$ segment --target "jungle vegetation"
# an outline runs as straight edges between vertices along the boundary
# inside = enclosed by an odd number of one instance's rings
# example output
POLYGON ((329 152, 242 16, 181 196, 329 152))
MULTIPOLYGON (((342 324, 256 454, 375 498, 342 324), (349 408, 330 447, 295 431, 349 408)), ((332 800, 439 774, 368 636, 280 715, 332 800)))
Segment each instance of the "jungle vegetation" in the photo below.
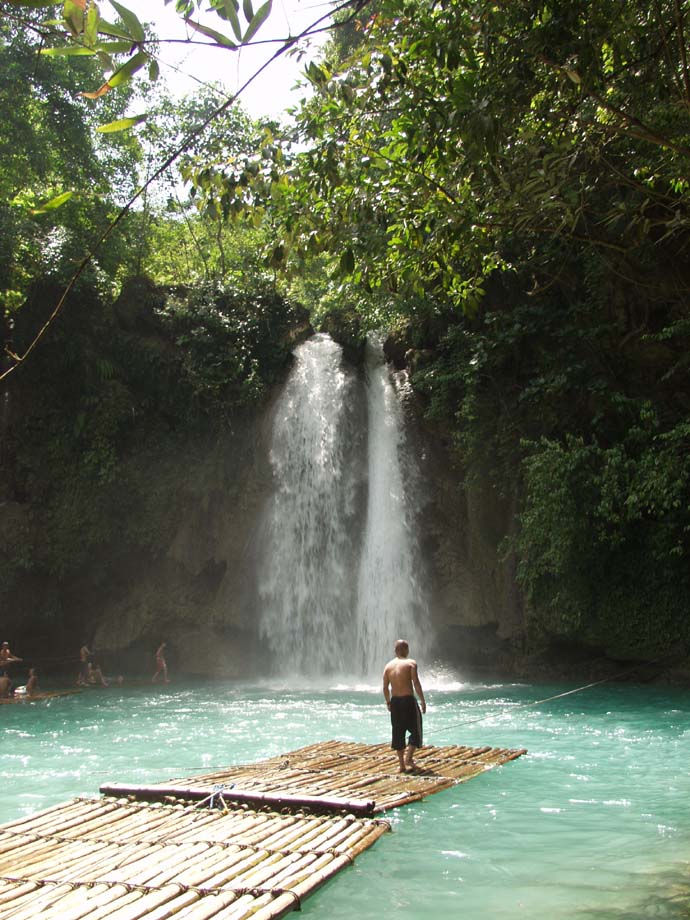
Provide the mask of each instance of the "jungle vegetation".
MULTIPOLYGON (((146 173, 152 150, 185 148, 163 176, 168 182, 127 212, 79 280, 81 285, 48 334, 48 342, 8 377, 11 396, 16 388, 15 437, 27 448, 12 455, 14 494, 35 499, 51 475, 31 469, 45 449, 16 432, 38 431, 33 412, 50 411, 63 454, 107 477, 136 425, 153 430, 167 417, 198 424, 198 408, 215 420, 259 398, 284 367, 298 300, 309 308, 313 323, 346 330, 350 340, 384 325, 424 405, 429 424, 448 435, 467 478, 488 473, 500 494, 518 499, 519 529, 504 551, 515 556, 525 603, 528 641, 537 646, 551 637, 573 638, 622 658, 687 649, 690 638, 690 381, 689 377, 690 81, 686 0, 428 0, 378 0, 341 6, 325 56, 305 66, 314 93, 285 127, 254 124, 237 108, 203 96, 179 104, 163 98, 127 130, 98 135, 96 128, 117 123, 150 60, 148 39, 122 7, 117 27, 131 43, 98 50, 115 36, 81 20, 68 0, 65 44, 90 42, 91 57, 37 55, 36 11, 3 18, 0 106, 14 131, 0 149, 1 258, 6 321, 15 327, 5 366, 18 359, 42 320, 35 287, 66 282, 76 256, 146 173), (98 54, 122 54, 121 82, 90 107, 74 90, 98 82, 98 54), (147 307, 123 320, 125 279, 136 276, 147 307), (208 121, 209 131, 184 144, 185 126, 208 121), (60 397, 49 409, 39 397, 58 380, 60 397), (144 413, 133 424, 126 410, 134 391, 144 413), (66 187, 89 186, 90 193, 59 202, 66 187), (260 335, 262 310, 271 314, 270 337, 260 335), (151 336, 167 342, 152 356, 151 336)), ((219 26, 202 34, 218 44, 250 42, 270 10, 218 2, 219 26)), ((187 17, 195 12, 192 0, 177 7, 187 17)))

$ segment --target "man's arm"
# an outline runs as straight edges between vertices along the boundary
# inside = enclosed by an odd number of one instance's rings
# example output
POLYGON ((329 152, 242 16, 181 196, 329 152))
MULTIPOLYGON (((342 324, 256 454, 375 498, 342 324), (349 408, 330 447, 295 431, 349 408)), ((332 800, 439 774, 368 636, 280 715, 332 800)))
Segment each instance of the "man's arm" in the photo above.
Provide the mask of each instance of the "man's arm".
POLYGON ((412 679, 413 685, 419 699, 422 713, 426 714, 426 704, 423 690, 419 679, 417 666, 415 662, 412 668, 412 679))
POLYGON ((388 709, 390 710, 390 680, 389 675, 388 666, 384 669, 383 678, 383 695, 388 709))

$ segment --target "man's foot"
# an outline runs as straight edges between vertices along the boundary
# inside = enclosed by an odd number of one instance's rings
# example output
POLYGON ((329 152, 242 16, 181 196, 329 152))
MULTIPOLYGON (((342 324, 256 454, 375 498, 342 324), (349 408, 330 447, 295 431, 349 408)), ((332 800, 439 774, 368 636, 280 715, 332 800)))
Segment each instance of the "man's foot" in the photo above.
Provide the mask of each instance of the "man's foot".
POLYGON ((408 772, 406 767, 401 765, 398 772, 401 774, 404 774, 408 772))
POLYGON ((415 762, 411 760, 407 761, 405 766, 406 768, 405 772, 410 772, 416 770, 417 766, 415 762))

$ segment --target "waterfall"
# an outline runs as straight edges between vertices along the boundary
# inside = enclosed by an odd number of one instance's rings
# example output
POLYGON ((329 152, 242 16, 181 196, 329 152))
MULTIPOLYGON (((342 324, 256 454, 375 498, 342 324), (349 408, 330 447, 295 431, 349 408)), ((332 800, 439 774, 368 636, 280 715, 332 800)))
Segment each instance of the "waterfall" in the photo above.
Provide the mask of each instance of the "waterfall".
POLYGON ((295 363, 275 410, 270 458, 276 487, 267 518, 263 557, 260 567, 261 634, 271 649, 280 671, 310 675, 342 671, 354 600, 352 571, 356 563, 352 546, 357 474, 352 454, 357 442, 353 394, 357 387, 354 372, 346 372, 341 365, 342 349, 326 335, 316 335, 295 350, 295 363))
POLYGON ((384 359, 381 340, 369 337, 366 354, 368 424, 368 496, 365 528, 359 570, 355 630, 357 662, 361 673, 370 676, 379 674, 383 663, 392 656, 393 642, 399 637, 408 638, 413 656, 423 651, 421 638, 425 612, 418 574, 420 564, 410 513, 410 491, 404 467, 405 451, 403 418, 401 402, 384 359))
POLYGON ((329 674, 378 676, 399 635, 409 639, 413 656, 422 652, 418 624, 425 621, 406 475, 401 402, 383 358, 380 340, 368 343, 366 359, 366 388, 342 362, 342 349, 326 335, 316 335, 295 350, 295 364, 275 407, 270 458, 275 487, 266 516, 258 588, 261 610, 260 631, 280 672, 314 676, 329 674))

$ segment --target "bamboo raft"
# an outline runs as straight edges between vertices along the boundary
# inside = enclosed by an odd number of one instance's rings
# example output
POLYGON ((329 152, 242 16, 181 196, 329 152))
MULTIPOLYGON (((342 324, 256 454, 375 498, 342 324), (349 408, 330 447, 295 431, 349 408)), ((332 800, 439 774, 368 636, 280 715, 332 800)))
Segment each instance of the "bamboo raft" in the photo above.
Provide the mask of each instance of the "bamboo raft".
POLYGON ((388 746, 325 742, 260 762, 176 782, 146 787, 111 784, 101 787, 102 796, 77 799, 0 826, 0 917, 11 920, 161 920, 270 920, 300 907, 301 900, 346 866, 390 828, 387 821, 366 816, 413 801, 461 782, 521 755, 524 751, 468 747, 422 748, 417 753, 418 773, 396 774, 397 760, 388 746))
POLYGON ((168 796, 200 800, 215 792, 231 802, 279 807, 313 807, 331 811, 345 810, 362 816, 380 813, 390 808, 411 803, 470 779, 493 767, 503 764, 522 755, 526 751, 485 747, 471 748, 463 746, 423 747, 415 753, 417 768, 414 773, 401 774, 397 772, 397 758, 387 744, 373 745, 329 740, 253 764, 236 766, 193 778, 181 784, 162 784, 146 787, 112 784, 101 786, 101 793, 132 796, 142 799, 163 799, 168 796))
POLYGON ((0 704, 11 704, 39 702, 59 697, 74 695, 83 692, 79 689, 73 689, 71 690, 41 691, 31 694, 20 694, 13 696, 0 698, 0 704))

